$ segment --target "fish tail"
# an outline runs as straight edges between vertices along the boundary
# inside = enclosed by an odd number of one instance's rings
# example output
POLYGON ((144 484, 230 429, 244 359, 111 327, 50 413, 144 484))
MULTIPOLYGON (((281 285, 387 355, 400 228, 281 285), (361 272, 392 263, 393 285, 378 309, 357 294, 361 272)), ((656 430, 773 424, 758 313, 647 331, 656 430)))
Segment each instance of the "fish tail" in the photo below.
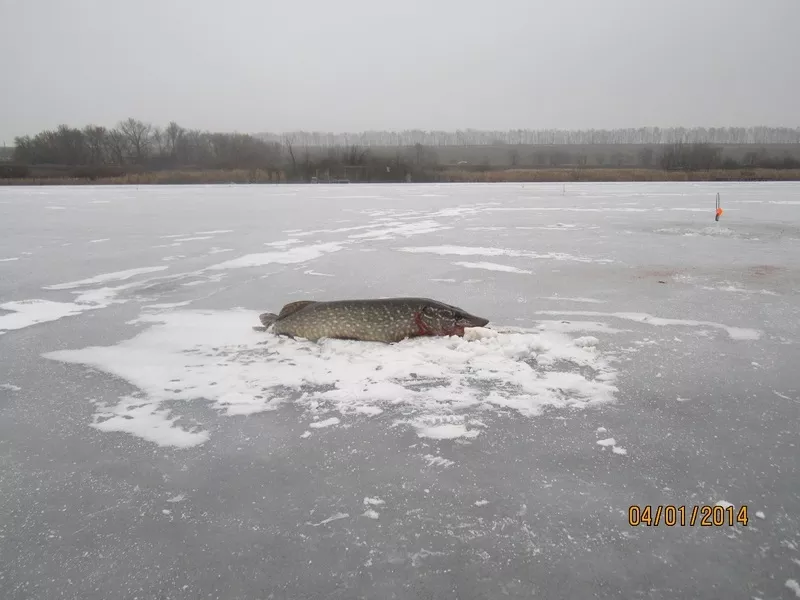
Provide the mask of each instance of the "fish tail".
POLYGON ((260 321, 264 327, 268 327, 274 323, 278 318, 277 314, 271 313, 263 313, 258 316, 260 321))

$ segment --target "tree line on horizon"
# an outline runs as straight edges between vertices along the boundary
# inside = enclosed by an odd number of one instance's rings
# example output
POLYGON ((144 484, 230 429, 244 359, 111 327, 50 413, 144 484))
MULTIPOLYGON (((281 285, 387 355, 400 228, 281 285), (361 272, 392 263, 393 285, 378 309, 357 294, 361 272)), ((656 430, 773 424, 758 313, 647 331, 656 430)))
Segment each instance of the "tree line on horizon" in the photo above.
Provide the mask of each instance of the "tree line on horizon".
POLYGON ((469 129, 453 131, 431 131, 417 130, 393 131, 368 131, 357 133, 341 133, 297 131, 288 134, 260 133, 256 136, 266 141, 279 142, 290 134, 297 144, 320 147, 348 146, 354 144, 367 147, 380 146, 412 146, 416 144, 427 146, 485 146, 508 145, 590 145, 597 144, 644 145, 693 144, 759 144, 763 145, 800 143, 800 128, 755 126, 751 127, 725 127, 715 128, 655 127, 571 130, 561 129, 521 129, 501 131, 469 129))
POLYGON ((348 172, 372 181, 429 180, 445 169, 484 171, 500 168, 538 168, 633 167, 683 170, 732 169, 758 167, 785 169, 800 167, 797 155, 780 149, 772 154, 757 146, 737 158, 724 155, 722 144, 800 144, 800 129, 758 127, 713 129, 651 128, 610 130, 485 132, 472 130, 464 132, 370 132, 346 137, 298 132, 275 136, 210 132, 185 128, 172 121, 164 129, 130 117, 112 128, 90 125, 78 129, 65 125, 30 136, 15 137, 12 158, 16 166, 3 168, 3 177, 26 177, 30 170, 25 165, 59 165, 67 167, 71 176, 91 179, 138 172, 187 169, 200 170, 259 170, 287 180, 306 181, 321 175, 348 178, 348 172), (591 147, 600 145, 621 147, 592 153, 591 147), (526 152, 520 144, 538 145, 526 152), (625 151, 623 144, 635 145, 625 151))

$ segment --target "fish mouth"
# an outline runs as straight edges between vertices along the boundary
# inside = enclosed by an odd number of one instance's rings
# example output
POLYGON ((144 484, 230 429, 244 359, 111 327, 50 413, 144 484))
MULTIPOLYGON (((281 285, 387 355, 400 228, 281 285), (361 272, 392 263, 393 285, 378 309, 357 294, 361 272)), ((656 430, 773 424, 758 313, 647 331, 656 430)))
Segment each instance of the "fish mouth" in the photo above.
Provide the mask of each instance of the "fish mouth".
POLYGON ((457 324, 459 328, 472 327, 483 327, 490 323, 488 319, 477 317, 471 316, 469 317, 460 319, 457 324))

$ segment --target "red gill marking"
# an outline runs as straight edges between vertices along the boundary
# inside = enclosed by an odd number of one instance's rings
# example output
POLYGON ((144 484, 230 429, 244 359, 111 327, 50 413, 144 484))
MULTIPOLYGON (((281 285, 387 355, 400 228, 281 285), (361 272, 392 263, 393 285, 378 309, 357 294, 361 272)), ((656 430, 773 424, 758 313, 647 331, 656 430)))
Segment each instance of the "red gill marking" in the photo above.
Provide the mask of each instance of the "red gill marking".
POLYGON ((422 320, 420 311, 414 314, 414 321, 418 328, 418 334, 421 336, 432 335, 432 332, 422 320))

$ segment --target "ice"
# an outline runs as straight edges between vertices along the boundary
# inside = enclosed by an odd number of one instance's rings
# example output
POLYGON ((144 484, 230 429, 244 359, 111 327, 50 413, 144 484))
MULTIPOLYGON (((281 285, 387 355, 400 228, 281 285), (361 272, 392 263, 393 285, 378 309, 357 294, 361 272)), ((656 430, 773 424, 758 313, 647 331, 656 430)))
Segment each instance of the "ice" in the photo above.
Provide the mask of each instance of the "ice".
POLYGON ((531 271, 521 269, 511 266, 488 262, 454 262, 453 264, 457 266, 461 266, 466 268, 479 269, 512 273, 527 274, 531 274, 531 271))
POLYGON ((386 502, 380 498, 376 497, 365 497, 363 500, 363 504, 366 506, 371 506, 382 505, 386 502))
POLYGON ((105 242, 110 241, 110 238, 100 238, 102 239, 98 239, 90 240, 89 243, 101 243, 105 242))
POLYGON ((8 258, 0 258, 0 262, 8 262, 15 261, 19 260, 19 257, 10 257, 8 258))
POLYGON ((156 272, 165 270, 169 268, 168 266, 155 266, 153 267, 144 267, 103 274, 82 280, 47 286, 43 289, 52 290, 64 290, 87 286, 99 283, 103 283, 111 281, 120 281, 129 279, 138 275, 156 272))
POLYGON ((719 506, 725 508, 729 508, 735 506, 731 503, 723 500, 721 500, 717 502, 716 501, 715 506, 719 506))
MULTIPOLYGON (((468 337, 417 338, 392 345, 331 339, 315 343, 252 331, 253 324, 258 324, 258 312, 241 309, 228 311, 196 310, 147 311, 134 322, 150 326, 136 336, 112 346, 55 351, 44 356, 51 359, 91 366, 128 381, 142 392, 138 402, 147 408, 132 413, 124 397, 118 407, 104 407, 105 429, 122 431, 164 444, 167 415, 161 404, 170 401, 210 401, 221 414, 240 415, 273 410, 287 400, 314 413, 331 409, 343 414, 367 418, 403 405, 417 414, 399 420, 415 429, 420 437, 439 439, 475 438, 481 431, 470 426, 464 415, 474 410, 512 411, 532 418, 546 406, 579 408, 614 402, 616 372, 597 347, 578 345, 566 334, 513 328, 493 330, 475 328, 487 333, 468 337)), ((206 439, 196 433, 176 436, 177 444, 200 443, 206 439)), ((309 426, 313 428, 339 422, 335 416, 309 426)))
POLYGON ((605 439, 599 440, 596 443, 601 446, 607 447, 608 446, 613 446, 617 443, 616 442, 614 438, 609 438, 605 439))

